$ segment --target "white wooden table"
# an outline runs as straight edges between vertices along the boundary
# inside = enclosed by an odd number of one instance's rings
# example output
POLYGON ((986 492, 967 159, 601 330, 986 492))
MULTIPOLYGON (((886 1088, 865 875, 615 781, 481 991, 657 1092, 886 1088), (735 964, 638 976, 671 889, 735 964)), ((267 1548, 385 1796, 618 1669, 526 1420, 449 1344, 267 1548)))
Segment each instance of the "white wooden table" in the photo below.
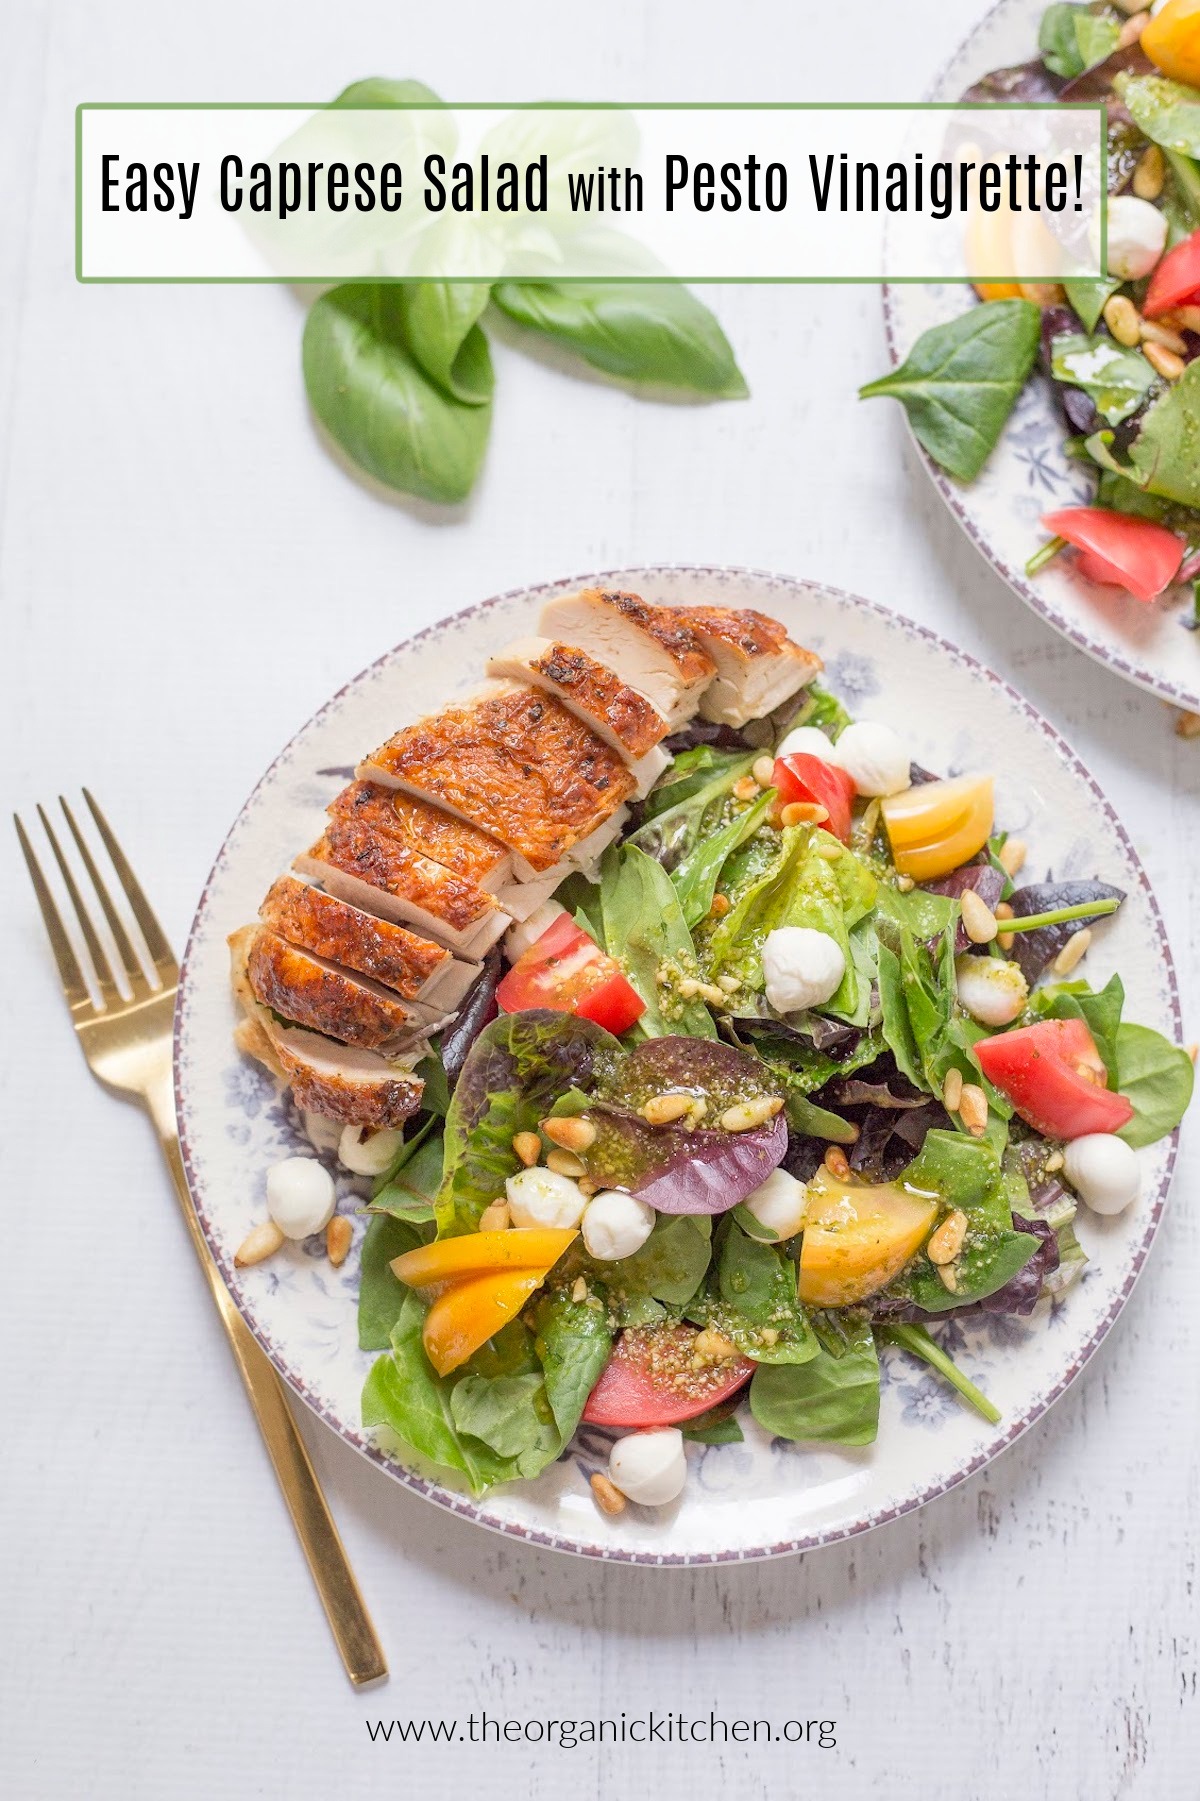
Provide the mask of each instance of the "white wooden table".
MULTIPOLYGON (((1122 1321, 1077 1387, 1000 1463, 941 1502, 867 1538, 796 1561, 690 1573, 597 1567, 484 1536, 401 1491, 316 1424, 302 1422, 391 1657, 391 1685, 367 1698, 348 1691, 186 1245, 147 1129, 90 1082, 70 1037, 13 842, 1 839, 8 946, 3 1104, 5 1473, 0 1486, 6 1589, 0 1786, 20 1801, 149 1801, 463 1793, 473 1783, 500 1797, 687 1795, 1172 1801, 1196 1794, 1199 1264, 1194 1127, 1159 1248, 1122 1321), (620 1749, 370 1744, 366 1718, 616 1718, 647 1711, 836 1720, 837 1748, 638 1745, 620 1749)), ((10 6, 0 67, 0 595, 5 617, 3 768, 12 805, 88 782, 107 806, 178 945, 225 826, 276 749, 341 681, 410 629, 512 584, 643 559, 741 563, 812 575, 884 601, 950 635, 1017 683, 1065 730, 1127 819, 1162 901, 1184 980, 1189 1031, 1199 1031, 1200 745, 1174 737, 1167 709, 1081 659, 1003 590, 940 508, 905 441, 898 412, 852 399, 884 363, 878 294, 869 288, 718 288, 709 295, 737 347, 754 399, 709 409, 648 405, 497 347, 497 410, 485 480, 457 519, 370 496, 322 453, 307 420, 299 370, 300 305, 285 288, 78 288, 72 278, 72 109, 81 99, 320 99, 369 72, 419 76, 450 98, 916 98, 976 6, 777 7, 768 0, 613 0, 598 12, 539 0, 459 0, 454 9, 219 0, 199 10, 134 0, 10 6)))

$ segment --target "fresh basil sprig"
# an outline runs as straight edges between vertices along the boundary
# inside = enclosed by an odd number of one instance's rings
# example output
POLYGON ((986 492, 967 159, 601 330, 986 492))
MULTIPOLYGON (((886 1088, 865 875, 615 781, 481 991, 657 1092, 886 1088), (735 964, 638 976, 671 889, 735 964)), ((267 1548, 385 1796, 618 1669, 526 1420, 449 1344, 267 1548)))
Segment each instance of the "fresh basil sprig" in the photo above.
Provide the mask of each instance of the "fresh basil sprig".
POLYGON ((998 441, 1017 398, 1032 370, 1039 346, 1041 315, 1037 305, 1022 298, 975 305, 967 314, 923 333, 902 365, 892 373, 859 389, 860 399, 887 395, 902 402, 917 440, 942 467, 966 482, 977 476, 998 441))

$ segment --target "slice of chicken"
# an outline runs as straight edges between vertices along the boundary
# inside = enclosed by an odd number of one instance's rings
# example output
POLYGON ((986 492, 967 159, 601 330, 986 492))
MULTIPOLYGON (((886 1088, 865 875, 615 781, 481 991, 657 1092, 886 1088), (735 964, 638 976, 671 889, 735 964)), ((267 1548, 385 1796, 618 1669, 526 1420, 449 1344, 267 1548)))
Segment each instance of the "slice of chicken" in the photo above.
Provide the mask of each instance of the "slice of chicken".
POLYGON ((281 1025, 253 994, 247 972, 248 950, 259 928, 247 925, 230 936, 232 986, 243 1015, 234 1033, 239 1049, 258 1060, 283 1085, 291 1088, 297 1106, 340 1122, 372 1129, 401 1127, 420 1107, 424 1084, 413 1072, 417 1049, 400 1059, 387 1059, 372 1051, 345 1046, 306 1030, 281 1025))
POLYGON ((405 845, 356 821, 333 820, 320 840, 292 865, 297 871, 318 880, 328 892, 364 910, 414 929, 468 958, 479 956, 506 931, 510 917, 490 894, 405 845))
POLYGON ((353 973, 326 959, 293 944, 262 926, 249 947, 247 971, 251 987, 260 1003, 283 1019, 346 1044, 386 1052, 399 1052, 445 1018, 432 1008, 401 1000, 399 996, 363 975, 353 973))
POLYGON ((652 607, 632 593, 590 589, 550 601, 543 609, 540 622, 541 632, 554 641, 583 648, 649 702, 666 721, 669 731, 675 731, 695 715, 703 692, 716 673, 716 665, 691 630, 672 609, 652 607))
POLYGON ((291 943, 370 978, 408 1001, 432 1001, 455 960, 447 949, 392 922, 377 917, 287 874, 275 881, 260 907, 259 916, 265 925, 291 943))
POLYGON ((344 789, 326 809, 331 818, 357 820, 396 839, 487 891, 494 891, 509 879, 512 869, 512 853, 494 838, 436 806, 395 789, 359 779, 344 789))
POLYGON ((622 757, 559 702, 532 689, 497 683, 493 691, 469 698, 402 730, 360 765, 359 777, 402 789, 490 832, 512 851, 514 875, 525 881, 546 873, 610 822, 636 784, 622 757))
POLYGON ((668 731, 667 722, 646 698, 584 650, 543 638, 527 638, 513 643, 489 659, 489 674, 522 679, 553 695, 623 757, 636 779, 636 798, 644 798, 670 760, 659 746, 668 731))
POLYGON ((692 629, 716 665, 717 674, 700 699, 700 715, 707 720, 736 727, 770 713, 815 677, 824 666, 820 656, 793 643, 779 622, 755 610, 699 606, 677 609, 677 617, 692 629))

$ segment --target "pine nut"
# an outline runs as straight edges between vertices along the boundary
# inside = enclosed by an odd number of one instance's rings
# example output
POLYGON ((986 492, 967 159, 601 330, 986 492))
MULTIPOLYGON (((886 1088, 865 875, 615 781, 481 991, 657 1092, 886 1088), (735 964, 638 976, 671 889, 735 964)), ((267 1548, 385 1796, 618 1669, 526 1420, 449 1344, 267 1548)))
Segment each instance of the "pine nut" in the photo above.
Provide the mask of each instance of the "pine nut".
POLYGON ((586 1175, 586 1167, 573 1153, 560 1149, 554 1149, 547 1154, 546 1167, 554 1173, 575 1179, 586 1175))
POLYGON ((695 1097, 689 1094, 664 1092, 650 1098, 639 1110, 649 1125, 657 1126, 666 1125, 678 1120, 691 1110, 695 1097))
POLYGON ((735 798, 741 801, 752 801, 760 791, 759 785, 753 776, 744 776, 734 783, 732 787, 732 792, 735 798))
POLYGON ((709 911, 710 915, 719 918, 730 912, 731 903, 725 894, 716 893, 713 898, 709 911))
POLYGON ((896 878, 896 886, 898 891, 907 893, 912 891, 915 886, 915 880, 910 876, 902 874, 896 878))
POLYGON ((681 998, 688 999, 695 998, 699 992, 701 984, 697 978, 686 977, 678 982, 678 992, 681 998))
POLYGON ((721 1333, 710 1328, 705 1328, 699 1332, 693 1346, 694 1352, 704 1363, 718 1363, 728 1361, 738 1355, 736 1345, 721 1333))
POLYGON ((1158 322, 1143 320, 1140 329, 1140 333, 1143 343, 1155 343, 1181 357, 1187 357, 1187 343, 1178 332, 1158 322))
POLYGON ((780 823, 788 828, 804 824, 821 824, 829 819, 828 809, 818 803, 812 802, 792 802, 783 807, 780 816, 780 823))
POLYGON ((926 1245, 926 1254, 935 1265, 945 1265, 955 1261, 962 1247, 968 1223, 965 1213, 956 1208, 941 1223, 931 1236, 926 1245))
POLYGON ((827 1146, 824 1156, 824 1166, 835 1179, 844 1182, 849 1180, 852 1172, 844 1152, 840 1146, 827 1146))
POLYGON ((619 1516, 626 1508, 626 1499, 606 1475, 597 1471, 590 1479, 590 1485, 596 1502, 602 1512, 611 1517, 619 1516))
POLYGON ((976 1084, 964 1083, 960 1097, 959 1110, 960 1118, 970 1134, 975 1137, 982 1137, 987 1129, 989 1113, 986 1095, 983 1089, 976 1084))
POLYGON ((957 1273, 954 1263, 936 1266, 938 1275, 944 1287, 951 1293, 957 1292, 957 1273))
POLYGON ((495 1232, 509 1230, 511 1223, 510 1211, 506 1201, 498 1199, 492 1202, 480 1216, 478 1228, 480 1232, 495 1232))
POLYGON ((732 1105, 720 1115, 719 1126, 726 1131, 736 1133, 751 1130, 764 1124, 779 1113, 783 1105, 782 1097, 765 1097, 732 1105))
POLYGON ((1142 10, 1130 17, 1122 27, 1117 42, 1117 50, 1125 49, 1139 41, 1143 30, 1150 17, 1150 12, 1142 10))
POLYGON ((1056 1151, 1047 1158, 1043 1167, 1046 1174, 1055 1174, 1064 1167, 1065 1159, 1062 1152, 1056 1151))
POLYGON ((990 943, 997 935, 997 918, 973 889, 967 888, 961 896, 961 908, 962 922, 968 938, 975 944, 990 943))
POLYGON ((843 844, 835 840, 825 839, 814 844, 813 849, 816 855, 823 859, 831 862, 840 859, 844 852, 843 844))
POLYGON ((330 1263, 335 1267, 339 1267, 345 1260, 351 1247, 353 1236, 352 1222, 347 1216, 335 1214, 327 1223, 325 1236, 327 1253, 330 1263))
POLYGON ((568 1151, 581 1152, 590 1148, 597 1136, 597 1129, 592 1121, 582 1116, 550 1118, 540 1121, 540 1130, 551 1142, 568 1151))
POLYGON ((1010 877, 1015 877, 1024 866, 1027 858, 1027 845, 1023 839, 1009 836, 999 851, 998 860, 1005 871, 1010 877))
POLYGON ((1190 331, 1200 334, 1200 304, 1187 303, 1170 310, 1160 316, 1160 322, 1180 331, 1190 331))
MULTIPOLYGON (((1013 907, 1007 902, 999 902, 995 909, 996 918, 999 923, 1011 919, 1015 916, 1013 907)), ((1015 941, 1015 934, 1011 932, 1006 933, 1001 929, 998 933, 997 942, 1001 949, 1006 952, 1010 951, 1015 941)))
POLYGON ((540 1158, 542 1149, 540 1137, 534 1132, 523 1131, 516 1134, 511 1142, 513 1150, 523 1165, 528 1168, 536 1165, 540 1158))
POLYGON ((1103 310, 1103 317, 1113 338, 1125 347, 1134 348, 1140 341, 1141 320, 1136 308, 1125 295, 1113 295, 1106 303, 1103 310))
POLYGON ((268 1220, 254 1227, 235 1252, 234 1262, 237 1267, 245 1267, 259 1263, 279 1250, 284 1241, 284 1235, 273 1221, 268 1220))
POLYGON ((1187 1055, 1195 1066, 1200 1055, 1200 1043, 1192 1042, 1185 1047, 1187 1055))
POLYGON ((1165 160, 1160 146, 1152 143, 1143 154, 1134 172, 1131 185, 1135 196, 1149 200, 1157 199, 1162 192, 1165 179, 1165 160))
POLYGON ((571 1293, 571 1298, 574 1303, 581 1303, 587 1300, 588 1290, 586 1280, 583 1276, 579 1276, 574 1283, 571 1293))
POLYGON ((1143 354, 1154 369, 1165 381, 1176 382, 1184 372, 1186 365, 1180 356, 1156 343, 1151 342, 1143 345, 1143 354))
POLYGON ((762 789, 773 785, 774 761, 770 756, 762 756, 755 761, 752 768, 752 776, 762 789))
POLYGON ((1175 730, 1180 737, 1189 740, 1200 738, 1200 713, 1181 711, 1176 721, 1175 730))
POLYGON ((961 1102, 964 1083, 962 1072, 953 1066, 947 1073, 943 1083, 942 1101, 947 1111, 951 1113, 957 1112, 961 1102))
POLYGON ((1021 296, 1042 308, 1060 304, 1065 298, 1064 290, 1060 284, 1051 282, 1022 282, 1018 284, 1021 296))
POLYGON ((728 974, 718 977, 717 985, 722 992, 727 995, 735 993, 743 986, 739 978, 728 974))
POLYGON ((1053 969, 1058 975, 1065 975, 1073 971, 1086 953, 1092 940, 1091 928, 1084 927, 1074 932, 1064 945, 1054 960, 1053 969))
POLYGON ((578 1178, 578 1186, 581 1193, 588 1199, 592 1198, 600 1191, 601 1182, 589 1177, 585 1176, 578 1178))

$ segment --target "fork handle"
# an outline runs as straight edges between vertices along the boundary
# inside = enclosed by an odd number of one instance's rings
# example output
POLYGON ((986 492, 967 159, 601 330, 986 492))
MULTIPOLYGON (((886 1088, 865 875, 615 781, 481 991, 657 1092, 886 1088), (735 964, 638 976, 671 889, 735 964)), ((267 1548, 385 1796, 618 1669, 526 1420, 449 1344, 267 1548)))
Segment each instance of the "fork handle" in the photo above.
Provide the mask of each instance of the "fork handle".
POLYGON ((291 1412, 281 1380, 236 1307, 208 1245, 195 1212, 183 1164, 175 1110, 171 1069, 146 1098, 192 1244, 226 1333, 320 1599, 351 1682, 358 1688, 388 1675, 386 1659, 308 1453, 291 1412))

